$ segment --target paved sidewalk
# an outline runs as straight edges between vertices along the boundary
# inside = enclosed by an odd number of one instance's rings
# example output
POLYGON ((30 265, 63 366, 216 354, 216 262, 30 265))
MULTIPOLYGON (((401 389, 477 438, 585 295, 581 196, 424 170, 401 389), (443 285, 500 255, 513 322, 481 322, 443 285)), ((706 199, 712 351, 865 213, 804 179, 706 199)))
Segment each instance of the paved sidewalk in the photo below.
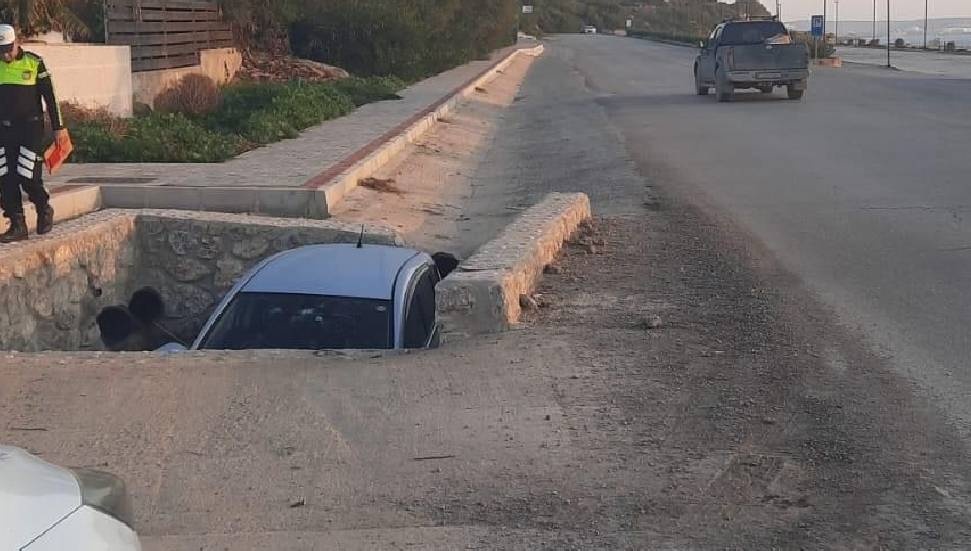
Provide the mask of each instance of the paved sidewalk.
MULTIPOLYGON (((904 71, 928 74, 949 78, 967 79, 971 77, 971 56, 933 52, 894 49, 891 53, 891 62, 894 67, 904 71)), ((881 66, 886 66, 887 57, 885 49, 849 47, 841 46, 838 50, 838 54, 847 62, 881 66)))
POLYGON ((402 91, 402 100, 379 102, 363 106, 347 116, 329 121, 307 130, 299 137, 253 150, 227 162, 211 164, 114 163, 68 164, 57 176, 47 179, 51 188, 75 184, 169 186, 192 187, 247 187, 298 188, 426 109, 480 74, 516 48, 533 47, 533 41, 495 52, 488 60, 475 61, 422 81, 402 91))

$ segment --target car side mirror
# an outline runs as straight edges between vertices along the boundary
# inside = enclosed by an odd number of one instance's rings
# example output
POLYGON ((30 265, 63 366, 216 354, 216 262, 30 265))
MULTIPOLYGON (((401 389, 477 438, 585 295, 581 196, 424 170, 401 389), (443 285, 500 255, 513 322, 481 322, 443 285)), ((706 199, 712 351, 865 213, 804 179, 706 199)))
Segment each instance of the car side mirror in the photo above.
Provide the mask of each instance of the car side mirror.
POLYGON ((458 267, 460 263, 456 256, 449 253, 439 252, 432 255, 432 259, 434 262, 441 278, 443 279, 453 272, 458 267))
POLYGON ((706 50, 706 42, 703 40, 699 42, 699 47, 704 50, 705 48, 706 50))

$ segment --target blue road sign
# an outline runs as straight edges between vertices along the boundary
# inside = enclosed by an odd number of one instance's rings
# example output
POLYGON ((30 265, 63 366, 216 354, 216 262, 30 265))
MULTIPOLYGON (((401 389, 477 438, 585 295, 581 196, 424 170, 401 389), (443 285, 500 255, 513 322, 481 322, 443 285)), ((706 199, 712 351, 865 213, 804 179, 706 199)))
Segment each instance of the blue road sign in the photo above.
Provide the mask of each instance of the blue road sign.
POLYGON ((819 38, 824 37, 824 16, 820 15, 813 15, 812 18, 812 22, 811 26, 812 32, 812 36, 819 38))

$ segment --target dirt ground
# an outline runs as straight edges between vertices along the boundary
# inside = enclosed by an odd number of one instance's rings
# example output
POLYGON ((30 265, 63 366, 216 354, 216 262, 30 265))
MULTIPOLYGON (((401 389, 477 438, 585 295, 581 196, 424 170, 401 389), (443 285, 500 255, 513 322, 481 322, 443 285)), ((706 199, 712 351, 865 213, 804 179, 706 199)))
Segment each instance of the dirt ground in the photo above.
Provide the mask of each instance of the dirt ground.
POLYGON ((486 152, 494 146, 498 128, 508 115, 507 108, 515 102, 522 82, 535 60, 533 56, 519 56, 501 74, 468 97, 453 114, 408 147, 374 176, 378 181, 377 190, 364 186, 358 187, 333 209, 332 216, 345 221, 364 223, 381 222, 397 229, 410 245, 432 252, 444 251, 466 258, 495 235, 512 218, 529 205, 510 203, 509 197, 477 178, 482 164, 488 160, 486 152))
POLYGON ((444 154, 426 173, 400 167, 382 177, 395 177, 403 195, 358 190, 340 217, 385 218, 428 249, 450 244, 468 249, 545 191, 587 191, 595 200, 594 249, 569 245, 541 284, 539 304, 519 329, 426 352, 399 355, 274 353, 190 354, 159 359, 149 354, 0 355, 0 441, 24 447, 55 463, 107 469, 127 480, 133 497, 137 527, 147 550, 376 549, 964 549, 971 540, 971 462, 955 431, 933 403, 916 399, 913 387, 862 345, 860 335, 841 324, 747 234, 677 190, 656 188, 630 164, 580 77, 565 83, 543 77, 520 90, 488 91, 489 98, 523 98, 483 117, 495 130, 475 131, 474 106, 428 137, 444 154), (542 100, 540 87, 555 86, 562 112, 542 100), (456 127, 469 139, 452 143, 456 127))
POLYGON ((969 470, 965 451, 932 405, 913 401, 908 386, 858 345, 852 333, 832 322, 787 275, 736 239, 730 229, 664 197, 650 201, 643 216, 598 219, 594 237, 606 243, 596 253, 570 246, 540 288, 542 308, 518 331, 428 353, 383 357, 273 353, 156 359, 143 355, 70 357, 7 355, 0 367, 0 437, 62 464, 96 466, 120 473, 131 485, 139 528, 148 549, 366 549, 370 548, 479 549, 961 549, 969 540, 969 470))

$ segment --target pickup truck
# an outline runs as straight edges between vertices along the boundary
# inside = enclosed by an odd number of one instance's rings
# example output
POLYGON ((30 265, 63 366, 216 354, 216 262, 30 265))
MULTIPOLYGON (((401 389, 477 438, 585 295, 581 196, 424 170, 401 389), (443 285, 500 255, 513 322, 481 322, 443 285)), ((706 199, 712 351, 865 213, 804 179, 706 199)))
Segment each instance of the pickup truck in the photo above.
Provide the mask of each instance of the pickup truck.
POLYGON ((694 76, 697 95, 708 95, 710 88, 714 88, 719 102, 732 101, 736 89, 756 89, 766 94, 772 93, 775 87, 786 87, 789 100, 798 100, 802 98, 807 88, 809 73, 809 51, 807 45, 793 43, 785 26, 780 22, 772 20, 725 21, 715 27, 707 41, 702 42, 700 52, 694 64, 694 76))

